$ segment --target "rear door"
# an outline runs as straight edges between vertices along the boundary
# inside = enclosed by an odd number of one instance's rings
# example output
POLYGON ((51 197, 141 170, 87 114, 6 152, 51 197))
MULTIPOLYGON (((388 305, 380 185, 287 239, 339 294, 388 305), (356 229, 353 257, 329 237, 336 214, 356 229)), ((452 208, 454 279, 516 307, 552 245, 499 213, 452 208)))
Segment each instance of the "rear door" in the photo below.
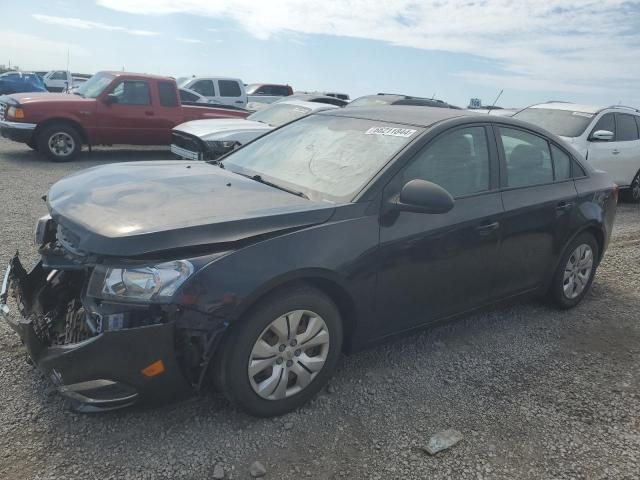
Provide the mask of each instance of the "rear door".
POLYGON ((546 281, 571 234, 572 219, 576 214, 577 192, 572 178, 570 157, 565 150, 557 145, 550 145, 546 139, 526 129, 496 125, 495 130, 501 162, 501 173, 502 199, 505 211, 500 220, 502 235, 499 264, 493 288, 493 296, 500 298, 538 288, 546 281))
POLYGON ((247 103, 247 98, 243 84, 242 86, 238 80, 221 80, 223 79, 217 81, 219 94, 219 99, 222 104, 244 108, 247 103))
POLYGON ((378 290, 380 324, 371 335, 379 336, 410 328, 474 308, 487 302, 498 258, 500 226, 497 221, 503 210, 498 184, 498 165, 495 144, 490 127, 479 124, 456 128, 443 133, 427 144, 387 186, 384 193, 386 201, 399 193, 403 185, 414 179, 424 179, 440 185, 451 193, 455 200, 455 207, 445 214, 430 214, 401 211, 393 211, 381 216, 380 236, 378 290))
POLYGON ((97 109, 100 143, 109 144, 155 144, 158 140, 154 116, 151 88, 147 80, 122 79, 113 83, 111 88, 104 92, 99 101, 97 109), (113 95, 114 102, 107 100, 107 95, 113 95))
POLYGON ((635 115, 624 113, 616 113, 616 133, 615 168, 612 169, 614 173, 610 174, 616 183, 620 186, 625 187, 630 185, 640 169, 640 137, 635 115))

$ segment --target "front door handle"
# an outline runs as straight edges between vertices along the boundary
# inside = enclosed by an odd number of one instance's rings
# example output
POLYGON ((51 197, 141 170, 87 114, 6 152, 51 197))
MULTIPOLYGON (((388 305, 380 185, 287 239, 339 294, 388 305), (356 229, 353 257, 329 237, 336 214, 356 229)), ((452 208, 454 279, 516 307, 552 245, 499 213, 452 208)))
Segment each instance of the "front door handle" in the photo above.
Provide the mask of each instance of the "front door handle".
POLYGON ((573 202, 561 201, 556 207, 556 211, 560 212, 564 212, 569 210, 573 208, 574 204, 573 202))
POLYGON ((617 149, 614 149, 612 152, 613 155, 617 155, 621 152, 617 149))
POLYGON ((154 116, 154 112, 152 111, 145 111, 145 115, 148 116, 154 116))
POLYGON ((476 231, 478 231, 480 235, 484 236, 488 235, 499 228, 500 226, 499 222, 493 222, 491 223, 486 223, 479 225, 481 226, 476 227, 476 231))

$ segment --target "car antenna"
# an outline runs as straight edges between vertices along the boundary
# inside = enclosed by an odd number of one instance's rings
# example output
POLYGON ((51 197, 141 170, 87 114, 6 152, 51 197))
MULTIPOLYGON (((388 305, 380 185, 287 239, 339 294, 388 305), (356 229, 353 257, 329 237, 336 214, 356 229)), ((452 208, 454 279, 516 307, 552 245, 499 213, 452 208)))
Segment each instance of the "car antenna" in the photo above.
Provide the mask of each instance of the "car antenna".
POLYGON ((499 99, 503 93, 503 89, 502 88, 500 92, 489 109, 488 114, 490 115, 493 108, 496 104, 499 99))

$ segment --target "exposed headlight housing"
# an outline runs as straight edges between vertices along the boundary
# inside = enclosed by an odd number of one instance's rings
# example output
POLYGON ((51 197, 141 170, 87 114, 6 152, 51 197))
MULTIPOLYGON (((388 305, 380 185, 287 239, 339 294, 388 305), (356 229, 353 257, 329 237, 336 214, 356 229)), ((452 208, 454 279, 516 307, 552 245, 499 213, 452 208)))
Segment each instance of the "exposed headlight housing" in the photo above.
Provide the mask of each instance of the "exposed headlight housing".
POLYGON ((35 247, 39 248, 53 238, 55 234, 52 217, 48 214, 38 219, 34 231, 34 243, 35 247))
POLYGON ((238 141, 232 140, 221 141, 219 140, 213 140, 209 141, 205 141, 209 149, 217 154, 224 154, 230 151, 235 149, 236 147, 240 145, 238 141))
POLYGON ((17 119, 22 119, 25 117, 24 110, 21 108, 14 106, 10 106, 7 110, 6 114, 9 118, 10 117, 17 119))
POLYGON ((194 268, 190 262, 185 260, 178 260, 151 266, 135 266, 122 268, 99 265, 95 267, 89 282, 88 295, 99 298, 121 301, 160 303, 168 303, 180 286, 193 274, 194 268))

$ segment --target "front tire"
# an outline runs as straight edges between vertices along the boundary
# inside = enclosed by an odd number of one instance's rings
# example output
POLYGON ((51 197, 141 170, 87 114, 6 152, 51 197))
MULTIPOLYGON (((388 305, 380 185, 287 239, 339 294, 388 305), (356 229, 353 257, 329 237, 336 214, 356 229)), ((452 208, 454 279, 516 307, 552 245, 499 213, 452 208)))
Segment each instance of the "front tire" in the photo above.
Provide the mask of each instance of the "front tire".
POLYGON ((336 306, 327 295, 316 289, 304 286, 278 292, 263 300, 235 325, 224 343, 217 367, 217 382, 231 403, 255 416, 266 417, 282 415, 304 404, 321 390, 334 371, 342 349, 343 333, 341 318, 336 306))
POLYGON ((593 234, 586 232, 579 235, 570 243, 562 257, 553 278, 549 293, 556 306, 562 309, 573 308, 582 300, 591 287, 595 274, 599 257, 599 246, 593 234))
POLYGON ((625 202, 634 203, 640 203, 640 170, 634 178, 630 186, 622 192, 622 198, 625 202))
POLYGON ((62 123, 56 123, 45 127, 38 133, 37 142, 37 150, 47 156, 51 161, 58 162, 65 162, 74 160, 82 149, 82 140, 80 135, 76 129, 70 125, 62 123))

